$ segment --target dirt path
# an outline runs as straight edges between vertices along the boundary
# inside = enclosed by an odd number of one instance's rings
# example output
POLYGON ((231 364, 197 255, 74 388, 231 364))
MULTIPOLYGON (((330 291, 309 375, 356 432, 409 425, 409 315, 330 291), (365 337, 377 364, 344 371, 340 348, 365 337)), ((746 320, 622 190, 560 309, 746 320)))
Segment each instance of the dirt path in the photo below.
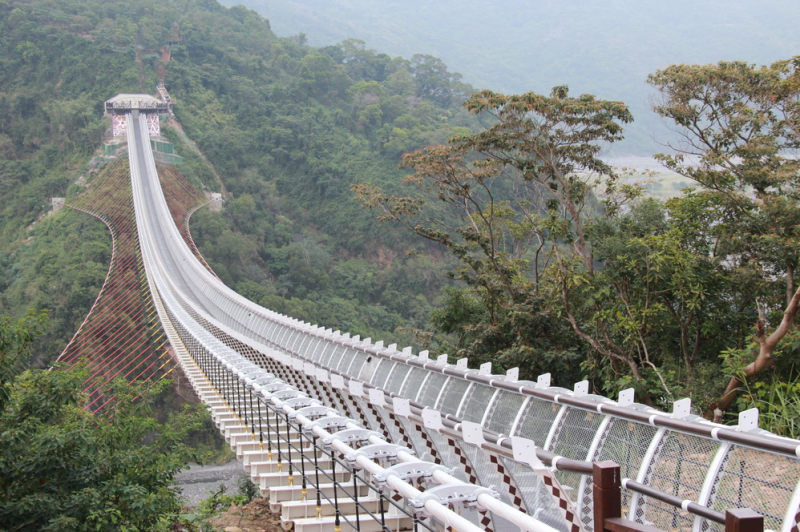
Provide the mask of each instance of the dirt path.
POLYGON ((250 504, 240 507, 233 505, 224 513, 212 520, 212 524, 220 530, 227 532, 282 532, 279 516, 270 512, 268 500, 262 498, 258 498, 253 500, 250 504))

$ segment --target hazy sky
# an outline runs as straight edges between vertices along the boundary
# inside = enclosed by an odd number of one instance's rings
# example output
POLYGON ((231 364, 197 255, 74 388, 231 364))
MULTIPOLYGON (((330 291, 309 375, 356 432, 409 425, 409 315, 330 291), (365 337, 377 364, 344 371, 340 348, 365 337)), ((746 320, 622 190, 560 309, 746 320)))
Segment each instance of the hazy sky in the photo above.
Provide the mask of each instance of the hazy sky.
MULTIPOLYGON (((800 54, 800 0, 538 0, 223 0, 228 5, 241 2, 270 19, 272 30, 283 37, 303 32, 311 45, 329 45, 350 37, 364 40, 369 48, 395 56, 411 57, 415 52, 438 56, 476 88, 489 88, 501 92, 549 91, 555 85, 568 84, 574 94, 588 92, 603 98, 623 100, 630 105, 637 122, 628 128, 632 137, 659 137, 664 126, 649 110, 649 87, 644 83, 648 74, 674 63, 709 63, 724 60, 743 60, 762 64, 800 54)), ((634 152, 644 149, 640 142, 634 152)))

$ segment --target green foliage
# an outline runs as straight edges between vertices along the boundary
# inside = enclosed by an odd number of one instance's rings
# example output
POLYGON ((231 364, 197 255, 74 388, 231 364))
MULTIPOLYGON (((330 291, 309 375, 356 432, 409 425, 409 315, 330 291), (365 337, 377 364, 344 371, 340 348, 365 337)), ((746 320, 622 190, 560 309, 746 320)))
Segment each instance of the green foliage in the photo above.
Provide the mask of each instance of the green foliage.
POLYGON ((61 352, 91 306, 107 273, 111 249, 111 238, 104 224, 96 219, 71 209, 64 210, 39 222, 28 233, 28 239, 23 242, 15 242, 4 250, 0 249, 0 310, 3 314, 21 316, 28 308, 49 309, 50 327, 35 340, 35 354, 32 361, 35 366, 42 367, 50 363, 53 355, 61 352))
MULTIPOLYGON (((757 381, 751 384, 746 384, 741 394, 737 399, 737 409, 742 410, 753 408, 759 408, 759 424, 761 428, 782 436, 795 439, 800 438, 800 379, 796 378, 790 382, 776 381, 757 381)), ((743 378, 744 383, 748 381, 743 378)))
POLYGON ((29 362, 31 354, 31 346, 35 338, 43 332, 47 321, 47 312, 36 313, 31 309, 25 317, 15 321, 7 316, 0 318, 0 409, 4 408, 10 396, 11 384, 18 374, 22 372, 29 362))
MULTIPOLYGON (((107 419, 99 419, 80 408, 86 400, 79 391, 88 374, 85 370, 57 370, 52 371, 30 370, 23 372, 6 385, 8 396, 0 411, 0 468, 4 472, 0 482, 0 526, 5 530, 149 530, 169 522, 177 514, 180 504, 172 480, 188 459, 198 458, 185 441, 192 431, 200 429, 205 412, 199 409, 187 410, 176 416, 173 423, 161 425, 151 416, 150 403, 169 383, 163 382, 149 390, 133 390, 120 381, 106 392, 116 394, 114 406, 107 419)), ((9 322, 3 322, 4 333, 17 334, 9 322)), ((0 355, 4 362, 12 352, 2 351, 0 355)))
MULTIPOLYGON (((735 397, 744 377, 751 378, 774 366, 794 330, 800 295, 795 274, 800 256, 800 204, 800 164, 790 151, 800 146, 800 124, 797 101, 800 90, 800 59, 795 58, 760 67, 742 62, 723 62, 713 65, 674 65, 652 75, 647 80, 661 92, 661 100, 655 107, 656 112, 675 121, 683 138, 681 155, 659 155, 667 166, 703 187, 679 201, 677 212, 692 225, 704 223, 696 252, 713 258, 735 286, 734 297, 740 313, 747 310, 755 333, 747 332, 756 348, 750 351, 748 363, 729 367, 730 380, 725 391, 713 407, 718 418, 735 397)), ((741 344, 727 351, 727 355, 745 352, 741 344)), ((726 356, 729 361, 739 357, 726 356)))
POLYGON ((97 163, 86 163, 108 125, 101 116, 102 102, 117 93, 153 92, 157 74, 162 71, 183 128, 163 128, 185 161, 181 169, 194 184, 219 191, 215 172, 223 179, 227 203, 223 214, 198 212, 192 224, 197 243, 219 276, 231 286, 250 278, 268 289, 281 306, 297 307, 312 320, 330 320, 336 303, 344 301, 348 316, 325 325, 353 325, 355 333, 400 338, 399 325, 423 325, 442 285, 440 264, 403 255, 411 243, 399 232, 377 227, 349 196, 349 184, 361 182, 388 182, 402 173, 395 167, 401 154, 475 127, 476 121, 460 106, 459 98, 469 92, 440 60, 425 55, 409 60, 379 54, 355 40, 316 50, 295 39, 277 39, 265 19, 242 7, 226 9, 213 2, 160 4, 145 0, 103 2, 59 0, 42 9, 31 0, 15 0, 0 5, 0 186, 6 192, 0 215, 0 311, 19 317, 31 306, 51 309, 52 328, 36 342, 41 354, 59 353, 79 324, 101 284, 108 258, 109 240, 101 223, 71 211, 41 220, 52 196, 67 196, 85 188, 71 183, 84 176, 90 183, 97 163), (161 47, 172 40, 170 61, 163 64, 161 47), (419 263, 420 275, 403 272, 419 263), (334 300, 315 309, 316 301, 334 300))

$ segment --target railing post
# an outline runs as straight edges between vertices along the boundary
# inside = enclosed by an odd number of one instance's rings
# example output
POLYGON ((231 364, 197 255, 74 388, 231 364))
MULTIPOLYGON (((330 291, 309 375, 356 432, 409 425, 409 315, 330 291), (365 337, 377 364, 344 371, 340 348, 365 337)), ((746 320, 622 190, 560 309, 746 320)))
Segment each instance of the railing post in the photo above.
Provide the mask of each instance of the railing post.
POLYGON ((607 529, 604 522, 608 519, 621 517, 621 490, 620 467, 613 460, 593 463, 593 501, 594 531, 603 532, 607 529))
POLYGON ((725 532, 763 532, 764 528, 764 519, 762 515, 749 508, 726 509, 725 516, 725 532))

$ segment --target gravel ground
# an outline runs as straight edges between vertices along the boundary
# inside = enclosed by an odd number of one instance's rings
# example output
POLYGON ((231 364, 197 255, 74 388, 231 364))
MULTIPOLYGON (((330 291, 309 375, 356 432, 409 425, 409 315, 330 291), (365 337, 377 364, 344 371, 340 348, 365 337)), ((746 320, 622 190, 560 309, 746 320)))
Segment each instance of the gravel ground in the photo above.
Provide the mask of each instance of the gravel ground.
POLYGON ((202 466, 195 464, 191 464, 190 468, 181 472, 176 476, 175 483, 181 490, 186 506, 195 506, 201 501, 209 497, 214 493, 218 491, 221 484, 225 486, 227 494, 236 494, 238 490, 238 479, 247 475, 239 461, 234 459, 223 465, 212 465, 202 466))

